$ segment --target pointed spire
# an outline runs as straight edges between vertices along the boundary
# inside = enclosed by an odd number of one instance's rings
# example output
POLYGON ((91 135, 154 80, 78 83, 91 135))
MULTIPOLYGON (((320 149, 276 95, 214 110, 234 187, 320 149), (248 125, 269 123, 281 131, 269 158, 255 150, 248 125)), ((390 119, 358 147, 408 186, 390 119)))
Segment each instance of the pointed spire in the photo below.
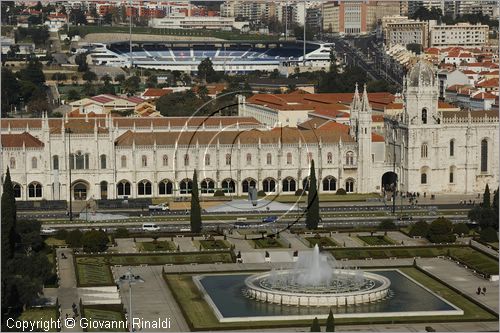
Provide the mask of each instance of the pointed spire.
POLYGON ((364 84, 364 88, 362 97, 361 106, 360 110, 363 111, 371 111, 371 107, 370 107, 368 95, 367 96, 366 84, 364 84))
POLYGON ((358 83, 356 81, 355 88, 355 92, 353 98, 353 100, 351 104, 351 110, 357 110, 360 104, 360 100, 358 87, 358 83))

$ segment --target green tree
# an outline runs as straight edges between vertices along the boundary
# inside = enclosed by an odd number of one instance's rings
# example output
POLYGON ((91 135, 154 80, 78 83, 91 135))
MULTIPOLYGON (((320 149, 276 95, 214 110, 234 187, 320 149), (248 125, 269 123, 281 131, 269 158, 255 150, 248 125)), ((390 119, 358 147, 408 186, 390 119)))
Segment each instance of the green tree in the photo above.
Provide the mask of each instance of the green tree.
POLYGON ((2 85, 1 94, 1 104, 2 116, 6 118, 6 113, 9 112, 12 106, 18 104, 19 100, 20 84, 18 80, 12 71, 6 67, 2 67, 1 72, 1 81, 2 85))
POLYGON ((158 84, 158 80, 156 75, 151 75, 147 78, 146 83, 146 87, 151 88, 153 88, 157 86, 158 84))
POLYGON ((106 74, 104 75, 99 79, 106 85, 107 84, 110 84, 112 80, 111 76, 108 74, 106 74))
POLYGON ((453 233, 459 235, 459 236, 463 235, 467 235, 469 234, 469 230, 468 226, 464 223, 458 223, 453 225, 453 233))
POLYGON ((139 76, 131 76, 123 82, 122 87, 126 93, 132 94, 139 90, 140 84, 141 81, 139 76))
POLYGON ((204 85, 200 86, 198 88, 197 94, 198 92, 198 97, 203 100, 206 100, 208 98, 208 94, 209 92, 206 86, 204 85))
POLYGON ((455 237, 452 232, 453 232, 453 225, 451 221, 443 217, 439 217, 439 218, 433 221, 430 226, 429 231, 428 237, 431 242, 436 243, 453 242, 455 241, 455 237))
POLYGON ((423 237, 427 237, 427 236, 429 229, 429 224, 426 222, 422 220, 418 220, 414 225, 413 224, 409 232, 409 235, 413 237, 418 236, 423 237))
POLYGON ((32 59, 28 62, 27 66, 19 71, 19 77, 21 80, 28 81, 38 86, 44 85, 45 81, 45 76, 42 69, 43 64, 36 59, 32 59))
POLYGON ((52 76, 52 80, 60 82, 58 81, 64 81, 68 78, 67 77, 65 73, 54 73, 52 76))
POLYGON ((379 223, 378 228, 382 230, 392 230, 396 229, 396 226, 393 220, 389 219, 384 219, 379 223))
POLYGON ((119 82, 121 85, 125 80, 126 79, 124 74, 117 74, 115 77, 115 81, 119 82))
POLYGON ((483 202, 482 207, 485 208, 490 208, 491 204, 490 191, 488 184, 487 184, 485 188, 485 190, 483 196, 483 202))
POLYGON ((106 250, 109 240, 105 232, 101 230, 95 230, 95 229, 84 233, 81 238, 81 244, 85 252, 102 252, 106 250))
POLYGON ((199 198, 198 184, 197 177, 197 173, 194 169, 192 188, 191 193, 191 209, 190 220, 191 232, 196 233, 201 232, 202 226, 201 210, 199 198))
POLYGON ((331 308, 329 314, 329 315, 326 322, 326 327, 325 332, 335 332, 335 323, 333 314, 331 308))
POLYGON ((97 80, 97 74, 94 72, 87 70, 82 76, 83 79, 89 83, 93 83, 92 82, 97 80))
POLYGON ((13 186, 10 175, 10 171, 8 167, 3 185, 3 190, 1 198, 1 229, 2 227, 1 238, 2 242, 1 247, 2 252, 1 254, 2 270, 6 268, 7 260, 12 258, 14 253, 16 238, 16 232, 17 218, 16 205, 13 186))
POLYGON ((68 232, 65 238, 66 243, 72 248, 78 248, 82 246, 82 238, 83 234, 79 229, 75 229, 68 232))
POLYGON ((42 238, 40 234, 41 225, 39 221, 33 220, 28 220, 26 221, 19 221, 16 228, 19 238, 20 244, 26 253, 33 251, 39 251, 43 246, 43 242, 42 238))
POLYGON ((70 89, 69 91, 68 89, 67 96, 68 100, 73 101, 78 100, 80 99, 80 95, 78 91, 75 89, 70 89))
POLYGON ((321 332, 321 328, 317 317, 316 316, 313 320, 310 330, 310 332, 321 332))
POLYGON ((85 53, 80 53, 82 54, 77 54, 75 57, 75 62, 78 66, 78 72, 84 72, 88 71, 87 56, 87 54, 85 53))
POLYGON ((495 229, 491 227, 487 227, 487 228, 481 230, 480 235, 480 239, 485 242, 498 242, 498 238, 497 233, 495 229))
POLYGON ((46 96, 41 96, 36 98, 32 98, 27 105, 28 111, 35 115, 41 115, 43 111, 44 112, 47 112, 49 109, 49 104, 46 96))
POLYGON ((319 198, 317 188, 317 182, 314 165, 314 160, 311 160, 310 172, 309 179, 309 189, 307 199, 308 204, 306 212, 306 227, 309 229, 317 229, 320 217, 319 210, 319 198))
POLYGON ((212 61, 208 57, 203 60, 202 60, 198 66, 198 77, 206 82, 210 83, 213 82, 217 82, 218 80, 218 76, 215 70, 214 70, 212 61))

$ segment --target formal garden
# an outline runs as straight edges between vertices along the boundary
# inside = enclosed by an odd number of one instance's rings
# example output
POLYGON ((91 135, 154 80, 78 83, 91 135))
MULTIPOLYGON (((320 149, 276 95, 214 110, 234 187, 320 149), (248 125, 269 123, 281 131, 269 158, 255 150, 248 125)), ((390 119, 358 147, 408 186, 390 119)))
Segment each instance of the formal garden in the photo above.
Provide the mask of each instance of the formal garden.
POLYGON ((128 331, 127 327, 127 323, 125 315, 125 311, 122 304, 110 304, 104 305, 80 305, 82 314, 82 318, 86 318, 89 322, 89 327, 83 330, 90 332, 124 332, 128 331), (104 323, 112 323, 118 327, 109 328, 105 327, 104 323))
POLYGON ((308 243, 311 248, 317 245, 321 248, 330 247, 335 247, 339 245, 331 238, 329 237, 323 237, 318 234, 313 237, 305 237, 305 239, 308 243))
POLYGON ((396 244, 394 241, 385 235, 358 235, 357 238, 362 241, 363 245, 378 246, 391 245, 396 244))

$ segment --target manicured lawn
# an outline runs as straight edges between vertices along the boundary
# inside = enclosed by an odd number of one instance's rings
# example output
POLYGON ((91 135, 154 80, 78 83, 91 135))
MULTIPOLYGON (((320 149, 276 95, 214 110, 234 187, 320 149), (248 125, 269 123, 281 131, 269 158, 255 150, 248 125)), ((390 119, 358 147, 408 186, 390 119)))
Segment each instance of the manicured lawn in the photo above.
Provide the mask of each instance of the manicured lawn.
POLYGON ((267 248, 281 248, 285 247, 283 244, 283 243, 276 239, 272 238, 260 238, 262 239, 258 239, 252 240, 256 248, 262 248, 260 249, 267 248))
POLYGON ((388 237, 383 235, 377 235, 371 236, 365 235, 367 236, 362 236, 358 235, 357 237, 364 243, 368 245, 392 245, 396 243, 388 237))
POLYGON ((102 325, 107 322, 113 323, 115 325, 114 328, 108 328, 105 326, 101 326, 97 328, 88 328, 87 330, 91 332, 98 332, 102 331, 109 332, 127 332, 127 324, 123 310, 122 305, 84 305, 82 312, 82 317, 94 321, 98 322, 102 325))
MULTIPOLYGON (((20 315, 19 320, 31 322, 35 321, 39 321, 41 318, 45 321, 52 320, 56 321, 58 317, 58 313, 56 307, 44 307, 42 308, 30 308, 26 310, 20 315)), ((57 332, 57 327, 51 327, 49 331, 52 332, 57 332)), ((43 331, 42 329, 39 331, 43 331)))
POLYGON ((230 252, 214 252, 210 253, 179 253, 157 254, 122 255, 116 254, 112 254, 104 256, 76 256, 76 271, 78 286, 82 287, 89 286, 97 286, 114 285, 112 274, 109 266, 118 265, 137 265, 144 264, 153 265, 174 264, 203 263, 213 263, 218 262, 229 263, 233 262, 230 252))
MULTIPOLYGON (((321 202, 338 202, 359 201, 366 201, 367 199, 380 198, 380 195, 374 193, 362 194, 357 194, 353 193, 353 194, 340 195, 332 194, 320 194, 319 198, 321 202)), ((287 203, 300 202, 305 202, 307 195, 300 196, 288 195, 279 195, 275 200, 279 202, 287 203)))
MULTIPOLYGON (((132 33, 137 34, 163 35, 203 37, 210 37, 233 40, 276 40, 278 37, 265 35, 255 35, 235 33, 226 31, 215 31, 196 29, 185 30, 181 29, 161 29, 145 27, 132 27, 132 33)), ((120 27, 116 26, 115 27, 103 26, 100 27, 96 26, 82 26, 78 28, 81 35, 85 35, 91 33, 129 33, 129 27, 124 26, 120 27)))
POLYGON ((488 244, 494 248, 494 249, 498 250, 499 248, 499 242, 489 242, 488 244))
POLYGON ((112 275, 109 267, 106 261, 105 257, 101 256, 77 256, 75 260, 76 262, 76 271, 78 286, 82 287, 89 286, 96 286, 113 285, 114 283, 112 275))
POLYGON ((499 270, 498 260, 490 257, 482 253, 467 247, 468 248, 455 248, 450 250, 451 256, 457 259, 475 270, 480 272, 485 273, 492 275, 498 274, 499 270))
POLYGON ((151 252, 158 251, 172 251, 176 250, 176 247, 174 242, 168 241, 152 241, 148 242, 138 242, 137 244, 137 248, 139 252, 141 252, 146 251, 144 252, 153 251, 151 252))
POLYGON ((230 244, 226 241, 222 240, 200 240, 199 242, 202 248, 202 249, 213 250, 223 250, 228 249, 230 248, 230 244))
POLYGON ((312 247, 313 247, 317 244, 321 247, 334 247, 339 245, 332 239, 328 237, 306 237, 305 239, 309 242, 309 246, 312 247))
MULTIPOLYGON (((193 282, 192 275, 177 275, 165 275, 165 279, 177 302, 181 308, 186 320, 192 331, 197 330, 215 330, 219 329, 232 330, 247 328, 297 327, 299 326, 308 327, 312 324, 310 320, 266 321, 261 321, 229 323, 219 323, 211 308, 206 302, 203 296, 193 282)), ((412 267, 400 268, 400 270, 465 311, 463 316, 418 316, 375 318, 335 318, 336 325, 357 324, 394 323, 414 322, 425 323, 448 321, 497 321, 495 317, 458 294, 444 285, 412 267)), ((320 324, 324 327, 324 320, 320 320, 320 324)))
POLYGON ((67 245, 65 240, 61 240, 54 237, 49 237, 44 241, 46 245, 52 247, 65 246, 67 245))
POLYGON ((498 261, 470 247, 465 246, 459 247, 437 247, 428 246, 424 247, 395 247, 373 248, 341 248, 330 250, 336 259, 362 259, 366 258, 381 259, 393 257, 403 258, 422 257, 430 257, 445 256, 449 255, 459 260, 471 268, 479 272, 490 274, 497 274, 499 270, 498 261))

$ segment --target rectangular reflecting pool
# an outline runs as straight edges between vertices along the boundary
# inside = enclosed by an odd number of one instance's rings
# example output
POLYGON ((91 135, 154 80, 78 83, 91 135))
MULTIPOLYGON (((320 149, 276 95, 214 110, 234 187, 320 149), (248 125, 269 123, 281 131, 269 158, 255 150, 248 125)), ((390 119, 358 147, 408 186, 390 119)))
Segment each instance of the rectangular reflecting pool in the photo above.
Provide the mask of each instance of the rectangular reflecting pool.
MULTIPOLYGON (((206 300, 210 305, 220 322, 232 322, 250 320, 256 321, 267 320, 287 320, 321 318, 326 318, 330 310, 329 307, 292 306, 266 303, 247 298, 244 294, 245 285, 244 280, 252 274, 241 274, 199 275, 193 277, 195 283, 202 292, 206 300)), ((391 282, 389 296, 381 301, 357 305, 334 307, 330 308, 337 318, 347 317, 423 316, 446 315, 462 315, 463 311, 397 269, 388 269, 386 270, 368 270, 388 278, 391 282)))

